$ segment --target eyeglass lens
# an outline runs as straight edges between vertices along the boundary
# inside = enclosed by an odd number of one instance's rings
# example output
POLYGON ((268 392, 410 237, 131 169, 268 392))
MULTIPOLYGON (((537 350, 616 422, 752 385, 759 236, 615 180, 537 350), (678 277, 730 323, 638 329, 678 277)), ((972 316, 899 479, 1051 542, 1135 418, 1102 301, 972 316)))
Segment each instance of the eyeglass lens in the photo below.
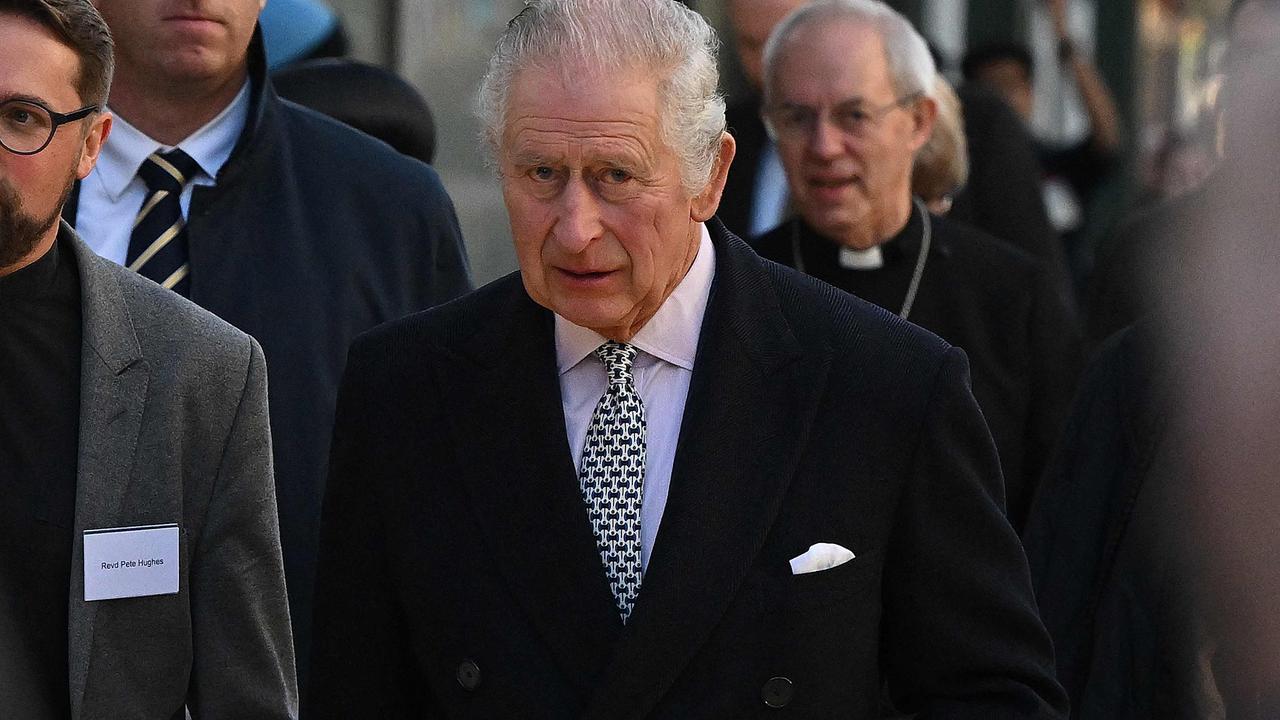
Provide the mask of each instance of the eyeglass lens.
POLYGON ((48 111, 38 105, 18 100, 11 100, 0 104, 0 141, 6 148, 19 153, 29 153, 39 150, 48 142, 54 130, 54 122, 48 111))

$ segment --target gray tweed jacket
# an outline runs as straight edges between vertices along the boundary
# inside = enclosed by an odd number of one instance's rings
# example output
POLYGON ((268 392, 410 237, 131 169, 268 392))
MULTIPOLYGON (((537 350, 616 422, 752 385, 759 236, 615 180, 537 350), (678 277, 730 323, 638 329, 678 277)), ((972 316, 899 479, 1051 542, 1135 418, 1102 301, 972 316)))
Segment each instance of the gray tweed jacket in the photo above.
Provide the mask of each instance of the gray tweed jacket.
POLYGON ((294 718, 297 714, 297 692, 273 481, 264 356, 256 341, 188 301, 94 254, 64 222, 59 241, 70 240, 79 272, 83 315, 81 414, 69 620, 69 666, 72 718, 198 718, 294 718), (166 524, 179 525, 179 591, 175 594, 86 602, 84 590, 84 530, 166 524))

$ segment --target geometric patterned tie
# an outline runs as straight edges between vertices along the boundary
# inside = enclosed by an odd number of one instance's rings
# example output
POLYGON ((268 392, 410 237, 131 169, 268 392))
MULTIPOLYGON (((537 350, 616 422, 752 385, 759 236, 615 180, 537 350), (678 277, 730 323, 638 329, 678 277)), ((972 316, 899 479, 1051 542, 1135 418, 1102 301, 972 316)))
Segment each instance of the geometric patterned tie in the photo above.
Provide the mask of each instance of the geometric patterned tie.
POLYGON ((596 355, 606 365, 608 385, 593 414, 586 436, 579 479, 582 494, 596 538, 598 548, 623 624, 627 622, 640 588, 642 577, 641 548, 641 512, 646 454, 646 427, 644 406, 635 386, 632 370, 638 349, 631 345, 610 341, 597 348, 596 355))
POLYGON ((187 236, 181 210, 180 199, 184 186, 200 170, 200 166, 182 150, 175 149, 165 153, 154 153, 139 167, 138 174, 146 184, 148 193, 135 221, 126 258, 127 267, 184 296, 189 296, 190 276, 187 236))

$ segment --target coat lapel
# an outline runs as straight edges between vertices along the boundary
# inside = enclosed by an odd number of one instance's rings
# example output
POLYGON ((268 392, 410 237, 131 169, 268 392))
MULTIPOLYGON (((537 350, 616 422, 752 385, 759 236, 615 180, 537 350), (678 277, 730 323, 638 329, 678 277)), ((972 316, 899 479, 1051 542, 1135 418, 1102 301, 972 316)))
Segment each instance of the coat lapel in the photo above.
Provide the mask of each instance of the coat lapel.
POLYGON ((774 520, 801 453, 828 371, 830 351, 802 352, 783 315, 770 279, 753 252, 717 224, 712 230, 717 252, 717 272, 707 309, 681 431, 668 500, 654 550, 635 609, 612 662, 585 717, 605 719, 643 717, 654 707, 711 633, 752 566, 774 520))
POLYGON ((532 302, 515 280, 506 322, 496 323, 473 339, 465 356, 453 359, 463 367, 444 370, 438 382, 458 412, 454 413, 456 445, 467 453, 458 459, 476 518, 502 573, 553 654, 586 701, 607 663, 621 626, 582 500, 567 441, 554 348, 553 315, 532 302))
POLYGON ((68 622, 69 660, 72 718, 81 718, 86 684, 93 657, 95 619, 98 603, 84 603, 83 532, 87 529, 118 526, 121 506, 129 484, 149 383, 149 369, 144 362, 128 309, 113 269, 97 256, 64 223, 61 233, 73 243, 80 277, 82 312, 82 373, 77 488, 68 622))

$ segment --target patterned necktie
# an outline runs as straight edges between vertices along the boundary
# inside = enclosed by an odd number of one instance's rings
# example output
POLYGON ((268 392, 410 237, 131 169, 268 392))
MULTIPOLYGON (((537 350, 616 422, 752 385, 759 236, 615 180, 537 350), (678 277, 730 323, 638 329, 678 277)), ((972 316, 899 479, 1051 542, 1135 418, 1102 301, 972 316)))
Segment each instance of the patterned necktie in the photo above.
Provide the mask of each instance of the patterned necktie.
POLYGON ((642 578, 641 547, 641 512, 646 453, 646 427, 643 403, 636 389, 632 372, 637 349, 631 345, 610 341, 597 348, 596 353, 607 369, 608 385, 593 414, 587 434, 581 464, 580 485, 605 570, 623 622, 627 622, 640 587, 642 578))
POLYGON ((135 221, 126 258, 126 267, 184 296, 189 296, 190 273, 185 223, 181 213, 180 198, 184 187, 200 169, 199 165, 179 148, 165 153, 154 153, 145 160, 137 173, 147 185, 148 195, 135 221))

